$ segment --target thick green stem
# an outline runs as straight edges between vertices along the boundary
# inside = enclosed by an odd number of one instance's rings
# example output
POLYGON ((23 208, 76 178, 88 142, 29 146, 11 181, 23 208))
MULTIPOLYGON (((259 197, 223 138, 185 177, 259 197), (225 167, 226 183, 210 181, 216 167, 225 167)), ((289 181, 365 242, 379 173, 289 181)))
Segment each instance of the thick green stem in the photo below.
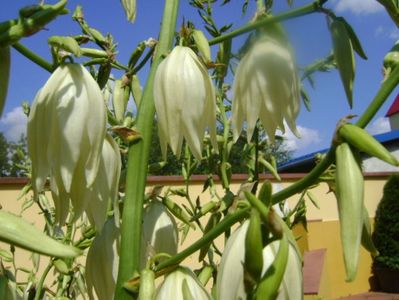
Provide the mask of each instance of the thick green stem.
MULTIPOLYGON (((272 196, 273 202, 274 204, 288 198, 315 183, 319 177, 335 160, 335 146, 333 145, 328 152, 326 156, 313 170, 300 180, 272 196)), ((399 68, 395 68, 393 72, 389 76, 383 83, 373 100, 358 120, 357 125, 363 128, 368 124, 388 98, 394 89, 399 83, 399 68)))
POLYGON ((43 272, 41 277, 36 287, 36 291, 34 300, 38 300, 43 298, 41 294, 42 294, 44 283, 45 280, 47 276, 53 265, 52 261, 51 259, 43 272))
POLYGON ((53 68, 52 64, 47 61, 43 58, 26 47, 19 43, 16 43, 12 45, 13 48, 26 57, 30 60, 35 63, 49 72, 53 72, 53 68))
POLYGON ((157 52, 154 62, 151 68, 148 80, 144 90, 137 118, 137 129, 141 133, 142 139, 129 147, 126 186, 126 191, 123 210, 121 233, 121 247, 118 276, 115 295, 115 300, 130 299, 133 297, 123 288, 123 284, 132 277, 135 271, 139 270, 140 247, 142 220, 142 213, 146 180, 152 129, 155 110, 153 95, 153 85, 156 69, 161 61, 161 56, 167 53, 171 49, 174 35, 179 4, 179 0, 166 0, 163 18, 157 52))
POLYGON ((227 216, 217 225, 207 233, 203 237, 181 252, 174 256, 160 263, 156 266, 155 271, 157 272, 165 268, 178 264, 190 255, 202 248, 204 246, 211 242, 217 237, 222 234, 227 230, 234 224, 242 220, 247 217, 251 207, 246 207, 248 208, 241 209, 237 211, 232 214, 227 216))
POLYGON ((215 38, 209 41, 209 45, 213 45, 235 37, 242 34, 246 33, 263 26, 284 20, 300 17, 318 11, 324 1, 316 1, 312 3, 287 12, 279 15, 258 21, 245 25, 233 31, 223 35, 215 38))

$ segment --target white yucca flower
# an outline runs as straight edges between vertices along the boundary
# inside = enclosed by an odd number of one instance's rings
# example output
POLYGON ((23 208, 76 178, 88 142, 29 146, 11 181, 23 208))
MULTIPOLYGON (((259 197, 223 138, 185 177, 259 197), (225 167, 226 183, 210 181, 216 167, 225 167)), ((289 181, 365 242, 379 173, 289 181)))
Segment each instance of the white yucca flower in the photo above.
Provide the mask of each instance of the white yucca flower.
POLYGON ((177 225, 173 217, 164 205, 158 201, 153 201, 144 209, 143 216, 143 223, 141 247, 141 268, 144 268, 148 259, 155 254, 160 253, 167 253, 174 256, 177 252, 178 242, 178 230, 177 225))
POLYGON ((155 300, 171 300, 169 299, 178 300, 192 299, 199 300, 211 300, 210 296, 195 275, 190 269, 183 267, 178 267, 176 270, 167 275, 164 281, 158 290, 156 295, 155 300))
POLYGON ((169 144, 174 154, 180 156, 183 139, 184 137, 194 157, 200 160, 201 156, 204 133, 207 127, 209 128, 210 137, 213 147, 217 152, 216 133, 216 98, 214 89, 210 77, 206 68, 196 55, 190 48, 181 46, 176 46, 172 51, 160 64, 156 72, 154 83, 154 98, 157 115, 158 125, 161 147, 164 159, 166 159, 167 148, 167 144, 169 144))
POLYGON ((55 202, 57 220, 63 224, 69 211, 69 200, 71 200, 74 207, 74 214, 77 218, 86 206, 85 200, 88 189, 92 186, 97 175, 105 132, 106 120, 106 113, 101 90, 96 82, 85 68, 78 64, 67 64, 57 68, 37 95, 34 101, 29 115, 27 132, 28 148, 32 163, 32 185, 35 193, 41 192, 49 175, 55 202))
MULTIPOLYGON (((245 245, 245 239, 249 224, 247 220, 229 237, 224 251, 222 257, 218 273, 216 285, 218 300, 230 300, 247 299, 244 283, 244 273, 245 245)), ((302 265, 301 260, 294 246, 290 244, 287 264, 284 276, 278 292, 277 300, 284 300, 303 299, 303 292, 302 265)), ((266 246, 263 250, 263 259, 264 263, 262 271, 263 276, 273 262, 278 251, 280 242, 277 240, 266 246)))
POLYGON ((96 235, 90 248, 87 255, 85 273, 88 292, 90 299, 107 300, 112 300, 114 297, 119 262, 120 228, 116 226, 114 218, 109 218, 104 225, 101 232, 96 235))
POLYGON ((232 129, 235 140, 237 140, 241 132, 245 120, 247 124, 247 140, 251 140, 257 121, 259 118, 271 141, 273 143, 276 129, 280 129, 283 133, 285 132, 284 121, 286 122, 293 133, 299 137, 299 134, 296 127, 296 119, 298 115, 300 107, 300 88, 295 66, 291 52, 277 42, 269 38, 265 38, 256 42, 242 58, 237 68, 233 88, 232 119, 232 129))
POLYGON ((121 0, 121 2, 125 11, 128 21, 132 22, 133 23, 135 21, 136 17, 136 0, 121 0))
POLYGON ((103 145, 98 174, 92 188, 89 193, 89 198, 87 202, 86 213, 91 223, 95 226, 98 231, 100 231, 107 217, 107 210, 110 204, 114 204, 117 198, 121 168, 121 160, 119 147, 110 135, 106 135, 103 145))

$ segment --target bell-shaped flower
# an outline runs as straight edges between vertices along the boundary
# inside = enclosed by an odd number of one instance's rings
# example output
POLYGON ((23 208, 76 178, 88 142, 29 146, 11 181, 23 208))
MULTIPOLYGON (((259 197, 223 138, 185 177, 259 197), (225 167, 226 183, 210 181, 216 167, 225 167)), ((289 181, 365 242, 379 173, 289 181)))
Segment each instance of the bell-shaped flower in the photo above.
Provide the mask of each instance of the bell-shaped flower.
POLYGON ((111 204, 114 204, 117 199, 121 166, 121 160, 119 147, 110 135, 106 135, 103 144, 102 153, 97 177, 89 193, 89 197, 85 211, 91 224, 95 226, 98 231, 100 231, 107 217, 107 211, 111 204))
POLYGON ((191 299, 202 300, 211 300, 210 296, 195 275, 190 269, 183 267, 178 267, 176 270, 167 275, 164 281, 158 290, 156 295, 155 300, 168 300, 172 299, 177 300, 191 299))
POLYGON ((97 175, 105 133, 106 119, 106 112, 101 91, 98 85, 87 70, 79 64, 66 64, 57 68, 37 95, 34 101, 29 115, 27 132, 28 148, 32 163, 32 185, 35 193, 42 192, 48 175, 50 178, 50 182, 55 200, 57 220, 63 224, 68 213, 70 199, 74 208, 74 216, 79 217, 86 205, 85 199, 88 189, 92 186, 97 175))
POLYGON ((113 300, 115 290, 119 261, 120 229, 116 226, 114 218, 109 218, 105 223, 101 231, 95 237, 89 250, 87 255, 85 273, 88 292, 90 299, 107 300, 113 300))
POLYGON ((216 133, 216 98, 214 89, 210 77, 206 68, 196 55, 190 48, 181 46, 176 46, 172 51, 160 64, 156 72, 154 82, 154 98, 156 110, 161 147, 164 159, 166 159, 167 145, 169 144, 174 154, 179 157, 181 152, 184 137, 194 157, 199 160, 201 159, 202 145, 205 130, 208 128, 213 147, 217 152, 216 133))
POLYGON ((296 127, 296 119, 298 115, 300 107, 300 91, 298 78, 292 54, 288 49, 277 42, 269 38, 264 38, 254 43, 241 60, 237 68, 233 85, 232 120, 232 129, 235 140, 237 140, 241 132, 245 120, 247 124, 247 140, 251 140, 257 120, 260 120, 271 142, 274 142, 275 130, 280 129, 284 134, 285 130, 284 121, 286 122, 293 133, 299 137, 299 133, 296 127))
MULTIPOLYGON (((248 228, 249 222, 245 221, 229 238, 224 251, 222 257, 218 273, 216 285, 217 293, 217 299, 222 300, 230 300, 247 299, 244 283, 244 277, 245 239, 248 228)), ((287 264, 284 276, 279 288, 277 299, 282 300, 303 299, 303 290, 302 265, 300 257, 294 246, 290 244, 287 264)), ((278 251, 280 242, 277 240, 266 246, 263 250, 263 261, 262 276, 266 273, 267 269, 271 266, 278 251)))
POLYGON ((170 214, 165 206, 161 202, 153 200, 145 208, 143 214, 143 223, 141 247, 141 268, 144 268, 148 259, 152 256, 158 253, 166 253, 170 255, 174 255, 177 253, 178 243, 178 229, 174 217, 170 214))

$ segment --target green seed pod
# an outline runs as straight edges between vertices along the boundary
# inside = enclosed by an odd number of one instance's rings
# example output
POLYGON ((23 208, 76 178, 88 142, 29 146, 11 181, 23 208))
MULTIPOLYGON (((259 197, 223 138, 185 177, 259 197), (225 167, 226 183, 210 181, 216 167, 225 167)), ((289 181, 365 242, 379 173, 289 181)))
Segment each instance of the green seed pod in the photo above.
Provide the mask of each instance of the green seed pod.
POLYGON ((154 299, 155 287, 155 275, 153 271, 148 269, 144 269, 141 273, 140 280, 140 284, 138 300, 152 300, 154 299))
POLYGON ((347 143, 343 143, 336 147, 336 194, 340 223, 341 240, 343 251, 347 280, 349 282, 353 281, 356 277, 363 223, 363 212, 364 184, 362 171, 350 147, 347 143))
POLYGON ((50 45, 54 47, 60 48, 75 55, 76 57, 80 57, 82 54, 80 47, 78 43, 74 38, 67 36, 53 36, 48 39, 49 46, 50 45))
POLYGON ((277 171, 273 166, 272 164, 267 161, 263 158, 259 158, 259 163, 265 167, 277 180, 281 181, 281 177, 279 175, 277 171))
POLYGON ((57 3, 52 5, 41 6, 41 9, 33 13, 29 18, 23 19, 24 36, 30 36, 35 33, 42 29, 45 25, 55 19, 59 15, 67 13, 68 11, 64 9, 67 2, 67 0, 62 0, 57 3))
POLYGON ((255 294, 255 300, 270 300, 277 299, 279 288, 283 280, 286 269, 289 256, 289 243, 285 234, 280 242, 279 246, 278 251, 272 264, 267 270, 263 276, 257 287, 255 294))
POLYGON ((136 104, 136 107, 139 107, 142 96, 142 88, 139 79, 137 75, 133 75, 131 81, 130 88, 132 92, 133 97, 136 104))
POLYGON ((53 261, 53 264, 56 270, 62 274, 67 275, 71 272, 70 271, 67 265, 64 260, 61 259, 57 259, 53 261))
POLYGON ((212 266, 208 265, 204 266, 200 273, 199 272, 198 279, 204 287, 208 282, 211 277, 212 277, 214 269, 212 266))
POLYGON ((343 138, 352 146, 363 152, 367 153, 368 155, 376 157, 394 166, 399 166, 399 163, 397 159, 382 145, 372 136, 365 130, 355 125, 351 124, 345 124, 339 128, 339 135, 343 138))
MULTIPOLYGON (((221 213, 216 213, 211 215, 206 225, 204 230, 204 234, 205 234, 215 227, 219 222, 221 218, 221 213)), ((211 242, 209 242, 209 243, 203 246, 200 250, 199 257, 199 261, 202 261, 205 257, 211 245, 211 242)))
POLYGON ((23 248, 27 250, 50 256, 59 257, 75 257, 81 254, 81 251, 74 247, 60 243, 41 232, 29 223, 21 218, 9 213, 0 210, 0 240, 7 243, 23 248))
POLYGON ((269 208, 272 204, 272 196, 273 188, 272 183, 268 180, 266 180, 262 185, 258 195, 259 200, 261 200, 264 205, 269 208))
POLYGON ((125 115, 126 109, 130 94, 130 89, 129 84, 126 84, 126 79, 125 81, 126 76, 125 76, 121 78, 123 79, 116 80, 113 92, 113 96, 112 100, 115 116, 118 121, 118 122, 122 123, 125 115))
POLYGON ((12 20, 3 21, 5 22, 0 22, 0 34, 7 31, 9 28, 17 24, 18 21, 14 19, 10 19, 12 20))
POLYGON ((355 61, 352 44, 346 26, 341 20, 337 19, 333 19, 330 25, 330 32, 331 32, 335 61, 336 61, 341 78, 348 101, 350 108, 352 108, 353 104, 353 95, 352 93, 354 77, 355 77, 355 61))
POLYGON ((93 58, 100 58, 107 59, 109 56, 107 52, 103 50, 96 49, 90 48, 81 48, 81 53, 84 57, 85 56, 93 58))
POLYGON ((200 30, 193 30, 192 36, 198 49, 205 61, 205 62, 209 62, 212 60, 211 57, 211 52, 210 48, 209 43, 203 32, 200 30))
POLYGON ((24 34, 24 25, 20 22, 18 22, 18 23, 12 26, 7 30, 1 33, 0 34, 0 47, 6 47, 18 42, 18 40, 22 38, 24 34))
POLYGON ((100 66, 97 77, 97 82, 101 90, 102 89, 103 89, 107 83, 112 69, 111 65, 109 63, 105 63, 100 66))
POLYGON ((190 226, 195 228, 194 224, 190 223, 191 217, 177 204, 172 200, 169 198, 163 198, 162 202, 169 210, 174 216, 185 223, 185 224, 190 225, 190 226))
POLYGON ((6 101, 8 88, 10 69, 10 51, 9 47, 0 48, 0 118, 6 101))
POLYGON ((361 241, 362 246, 374 257, 378 255, 378 251, 376 248, 372 239, 372 235, 371 226, 368 213, 366 207, 364 207, 363 210, 363 225, 361 241))
MULTIPOLYGON (((263 246, 261 224, 261 220, 258 210, 252 209, 247 232, 245 239, 245 254, 244 267, 247 274, 251 276, 252 281, 257 282, 260 278, 262 273, 263 263, 263 256, 262 252, 263 250, 263 246)), ((246 292, 249 293, 253 288, 246 292)))

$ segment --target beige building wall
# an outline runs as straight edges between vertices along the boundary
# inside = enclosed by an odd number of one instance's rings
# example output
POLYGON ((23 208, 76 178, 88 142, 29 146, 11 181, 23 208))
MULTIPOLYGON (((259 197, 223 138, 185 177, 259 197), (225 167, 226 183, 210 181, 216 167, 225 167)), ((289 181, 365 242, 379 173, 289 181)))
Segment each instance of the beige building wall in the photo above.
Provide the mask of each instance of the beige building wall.
MULTIPOLYGON (((337 208, 334 195, 330 193, 326 184, 321 184, 311 191, 318 201, 319 209, 309 202, 307 206, 308 232, 301 230, 295 232, 299 238, 298 243, 303 251, 323 248, 327 249, 320 295, 325 299, 335 299, 342 296, 364 292, 369 290, 368 279, 370 275, 371 259, 367 252, 362 250, 360 256, 360 265, 357 279, 351 283, 346 283, 339 234, 339 226, 337 208)), ((6 179, 0 179, 0 204, 4 210, 19 214, 23 199, 17 200, 25 182, 22 178, 17 181, 6 179)), ((372 219, 375 214, 375 209, 382 196, 383 186, 389 174, 365 174, 365 204, 372 219)), ((207 203, 211 198, 208 191, 202 192, 203 187, 206 177, 202 176, 194 176, 189 191, 194 202, 199 196, 201 203, 207 203)), ((148 188, 157 185, 163 185, 165 190, 169 187, 176 188, 185 188, 184 182, 178 177, 149 177, 148 188)), ((23 217, 39 228, 43 228, 44 224, 35 207, 31 207, 23 213, 23 217)), ((30 254, 26 251, 17 249, 16 255, 18 266, 33 266, 29 260, 30 254)), ((201 237, 201 231, 198 227, 195 231, 191 231, 185 242, 180 247, 180 251, 201 237)), ((194 254, 181 263, 187 265, 194 269, 201 266, 198 260, 198 254, 194 254)), ((294 183, 301 175, 283 175, 282 182, 277 184, 284 187, 294 183)), ((233 176, 232 193, 237 193, 241 183, 245 182, 245 176, 233 176)), ((299 199, 299 195, 294 195, 288 201, 288 209, 293 208, 299 199)), ((222 250, 224 242, 223 238, 219 238, 215 244, 222 250)), ((215 191, 223 195, 222 187, 218 185, 215 191)), ((8 245, 0 244, 1 249, 9 249, 8 245)), ((41 268, 45 266, 44 258, 42 259, 41 268)), ((182 198, 176 197, 176 201, 180 202, 182 198)), ((271 179, 269 176, 262 179, 271 179)), ((50 279, 47 284, 52 284, 50 279)), ((207 224, 205 219, 203 225, 207 224)))

